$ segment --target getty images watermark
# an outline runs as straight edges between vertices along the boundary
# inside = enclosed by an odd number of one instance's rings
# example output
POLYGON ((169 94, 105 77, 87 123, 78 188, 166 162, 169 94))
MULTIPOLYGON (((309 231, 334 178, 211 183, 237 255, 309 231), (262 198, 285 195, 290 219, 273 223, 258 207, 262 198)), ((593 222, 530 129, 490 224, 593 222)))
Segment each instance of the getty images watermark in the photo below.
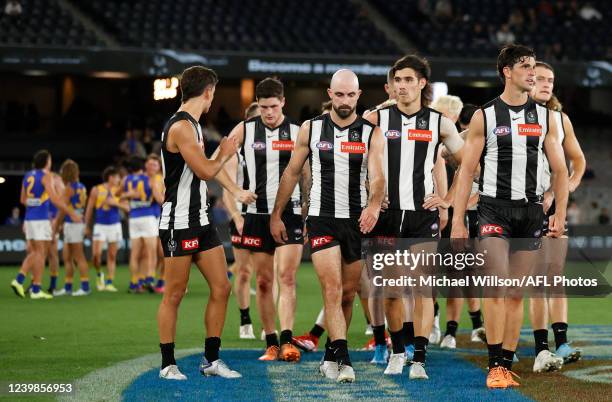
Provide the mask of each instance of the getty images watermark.
POLYGON ((596 296, 603 297, 611 293, 611 288, 605 277, 605 271, 612 268, 608 261, 591 261, 587 255, 581 259, 565 261, 563 239, 546 239, 546 248, 542 251, 542 239, 513 239, 509 241, 480 242, 472 239, 464 248, 451 247, 450 240, 414 239, 378 238, 365 241, 362 248, 370 282, 370 296, 375 297, 401 297, 420 292, 430 296, 433 289, 444 297, 502 297, 511 292, 520 292, 529 297, 572 296, 596 296))

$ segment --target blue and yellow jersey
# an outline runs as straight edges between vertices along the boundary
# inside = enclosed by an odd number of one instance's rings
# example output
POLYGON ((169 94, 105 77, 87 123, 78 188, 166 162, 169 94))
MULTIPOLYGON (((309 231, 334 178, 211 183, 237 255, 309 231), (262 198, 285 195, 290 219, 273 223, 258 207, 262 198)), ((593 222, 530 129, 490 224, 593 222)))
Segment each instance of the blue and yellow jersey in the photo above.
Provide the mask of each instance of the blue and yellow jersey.
POLYGON ((45 172, 41 170, 32 170, 25 174, 22 185, 26 195, 26 205, 25 220, 49 220, 50 214, 49 206, 51 202, 42 182, 45 172))
MULTIPOLYGON (((159 204, 154 200, 152 202, 152 207, 153 215, 157 218, 159 218, 161 214, 161 205, 159 204)), ((161 186, 163 185, 163 176, 160 174, 156 174, 153 178, 154 182, 161 186)))
POLYGON ((95 187, 97 190, 97 196, 95 202, 95 223, 100 224, 114 224, 120 222, 120 215, 118 207, 111 206, 105 203, 106 199, 113 198, 119 203, 119 197, 116 196, 117 188, 112 189, 108 189, 103 183, 95 187))
MULTIPOLYGON (((70 210, 75 211, 78 215, 82 217, 84 213, 84 209, 86 205, 87 197, 87 190, 85 186, 80 182, 74 182, 69 184, 73 192, 73 194, 70 198, 68 206, 70 210)), ((71 216, 66 215, 65 220, 68 224, 72 222, 71 216)))
POLYGON ((126 177, 123 191, 126 192, 136 191, 139 195, 139 197, 134 199, 129 199, 130 210, 129 215, 130 218, 135 218, 147 216, 154 216, 152 205, 153 197, 152 189, 150 185, 149 176, 142 174, 131 174, 126 177))

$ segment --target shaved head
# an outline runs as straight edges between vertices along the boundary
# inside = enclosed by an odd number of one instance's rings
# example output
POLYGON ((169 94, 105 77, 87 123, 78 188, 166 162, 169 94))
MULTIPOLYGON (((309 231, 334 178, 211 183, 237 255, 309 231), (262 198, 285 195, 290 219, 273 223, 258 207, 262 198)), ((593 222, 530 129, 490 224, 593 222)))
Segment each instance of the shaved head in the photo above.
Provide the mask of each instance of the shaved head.
POLYGON ((346 88, 351 89, 355 91, 359 90, 359 83, 357 75, 353 71, 346 69, 340 69, 334 73, 331 80, 330 87, 332 91, 338 88, 346 88))
POLYGON ((359 86, 359 81, 357 76, 353 71, 346 69, 337 70, 332 77, 328 93, 332 102, 332 110, 342 119, 348 118, 355 113, 357 102, 361 93, 359 86))

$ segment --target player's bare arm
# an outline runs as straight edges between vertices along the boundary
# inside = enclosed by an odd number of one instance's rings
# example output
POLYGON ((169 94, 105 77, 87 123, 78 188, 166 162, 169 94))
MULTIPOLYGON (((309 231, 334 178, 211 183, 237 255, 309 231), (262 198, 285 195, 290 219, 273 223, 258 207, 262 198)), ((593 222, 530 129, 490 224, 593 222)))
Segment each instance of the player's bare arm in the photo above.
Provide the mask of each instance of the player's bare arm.
POLYGON ((285 206, 288 202, 295 187, 299 181, 302 170, 310 152, 309 143, 308 145, 310 126, 310 121, 306 121, 302 125, 299 130, 295 146, 289 162, 281 178, 273 210, 270 219, 270 225, 271 233, 277 243, 284 243, 288 238, 286 232, 285 226, 281 219, 281 215, 285 206))
POLYGON ((569 179, 569 191, 570 193, 574 192, 579 185, 586 169, 586 162, 584 154, 577 139, 573 126, 568 116, 564 112, 562 116, 565 134, 565 137, 563 143, 563 149, 566 157, 570 160, 571 172, 569 179))
POLYGON ((556 208, 555 213, 549 220, 549 237, 560 237, 564 231, 567 203, 569 191, 568 186, 568 173, 562 148, 558 141, 558 133, 555 121, 551 113, 548 120, 549 130, 544 141, 544 150, 550 166, 552 175, 552 188, 555 195, 556 208))
POLYGON ((378 219, 381 207, 384 197, 384 192, 385 180, 383 170, 383 156, 385 143, 383 135, 379 127, 375 127, 372 133, 370 144, 370 148, 368 152, 368 171, 370 196, 369 197, 368 204, 363 210, 359 219, 360 227, 361 232, 365 234, 370 232, 374 227, 378 219))
POLYGON ((481 110, 477 110, 474 114, 471 120, 463 151, 462 161, 456 179, 456 189, 454 192, 453 214, 451 238, 468 238, 468 233, 465 224, 465 212, 467 208, 468 200, 471 192, 473 176, 476 170, 485 145, 484 136, 484 118, 481 110))
MULTIPOLYGON (((73 221, 73 222, 78 223, 82 221, 81 217, 73 211, 68 208, 69 200, 66 202, 62 195, 57 193, 53 184, 53 177, 49 174, 45 174, 42 179, 42 183, 46 191, 49 196, 50 201, 56 206, 61 213, 69 215, 73 221)), ((67 189, 71 189, 68 186, 67 189)))
POLYGON ((219 145, 219 151, 215 159, 208 159, 203 152, 202 146, 197 143, 191 123, 187 121, 180 121, 171 126, 169 131, 166 146, 169 152, 180 153, 187 164, 197 177, 202 180, 211 180, 218 174, 224 164, 236 151, 236 147, 232 139, 223 138, 219 145))

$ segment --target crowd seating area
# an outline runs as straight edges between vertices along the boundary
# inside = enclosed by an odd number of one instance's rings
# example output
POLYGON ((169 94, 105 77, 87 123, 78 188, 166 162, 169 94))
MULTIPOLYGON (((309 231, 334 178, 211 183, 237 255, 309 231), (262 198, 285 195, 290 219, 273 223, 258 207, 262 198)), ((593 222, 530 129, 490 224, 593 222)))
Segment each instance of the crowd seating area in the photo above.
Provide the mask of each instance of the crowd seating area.
POLYGON ((606 0, 589 1, 509 0, 437 0, 432 1, 414 0, 370 0, 387 19, 408 36, 423 53, 432 56, 475 58, 488 58, 497 56, 499 47, 512 42, 528 44, 534 47, 539 57, 550 61, 612 59, 612 44, 609 39, 612 35, 612 27, 608 22, 612 16, 612 10, 606 0))
POLYGON ((21 13, 7 14, 3 2, 0 17, 0 44, 16 46, 30 45, 35 46, 60 46, 64 47, 99 46, 103 44, 92 31, 88 30, 76 19, 60 6, 56 0, 19 0, 21 13))
POLYGON ((149 48, 166 48, 189 50, 259 51, 293 53, 351 54, 398 54, 399 50, 364 16, 359 14, 359 9, 348 0, 310 0, 306 2, 278 0, 228 0, 221 2, 213 0, 136 0, 132 1, 108 0, 93 0, 77 4, 85 11, 102 23, 105 29, 117 37, 122 45, 149 48))

